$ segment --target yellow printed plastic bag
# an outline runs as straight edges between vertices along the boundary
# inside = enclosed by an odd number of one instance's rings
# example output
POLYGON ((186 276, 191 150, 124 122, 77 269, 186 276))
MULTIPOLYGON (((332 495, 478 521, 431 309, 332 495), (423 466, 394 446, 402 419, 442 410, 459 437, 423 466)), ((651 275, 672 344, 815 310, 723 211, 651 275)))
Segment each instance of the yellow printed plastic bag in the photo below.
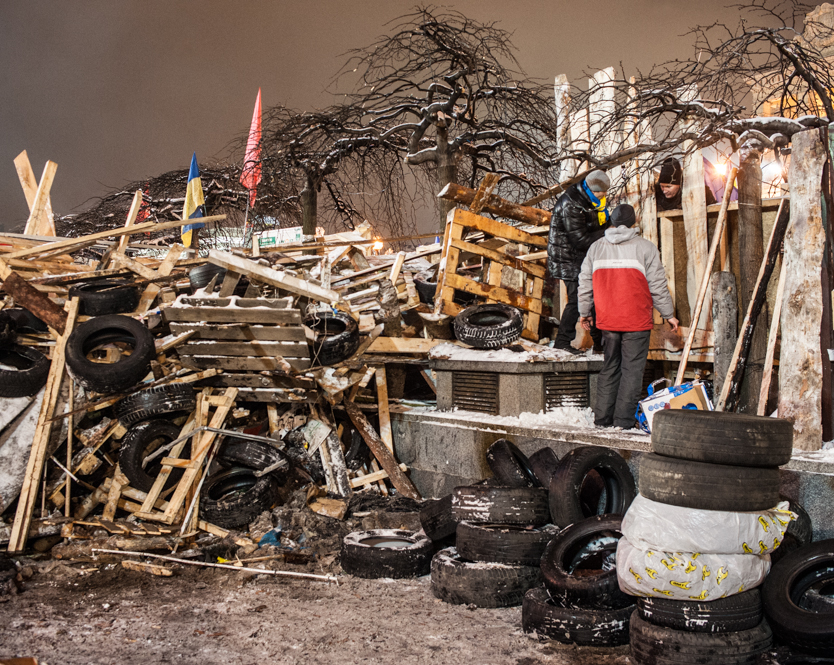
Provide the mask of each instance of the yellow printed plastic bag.
POLYGON ((665 597, 673 599, 709 601, 743 592, 760 585, 770 570, 770 555, 707 554, 638 549, 624 537, 618 541, 616 567, 620 589, 625 593, 636 596, 665 597))

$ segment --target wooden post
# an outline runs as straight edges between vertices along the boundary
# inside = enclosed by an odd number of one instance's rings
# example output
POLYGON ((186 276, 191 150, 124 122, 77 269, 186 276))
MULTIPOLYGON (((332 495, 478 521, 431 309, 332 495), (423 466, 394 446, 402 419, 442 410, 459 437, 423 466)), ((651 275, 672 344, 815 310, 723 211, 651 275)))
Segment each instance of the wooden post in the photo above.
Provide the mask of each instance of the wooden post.
POLYGON ((783 260, 781 268, 778 285, 774 303, 774 310, 772 314, 771 324, 760 392, 757 414, 761 416, 765 415, 772 377, 773 364, 781 314, 785 283, 785 265, 783 260))
POLYGON ((714 334, 714 363, 713 384, 716 389, 720 389, 724 384, 733 354, 737 338, 738 316, 738 302, 735 276, 730 272, 721 271, 712 274, 712 311, 714 334))
MULTIPOLYGON (((708 250, 708 235, 703 162, 701 150, 695 150, 683 159, 682 205, 686 237, 687 257, 687 294, 690 305, 690 312, 694 311, 699 287, 703 283, 704 275, 711 270, 707 260, 708 250)), ((702 315, 697 321, 690 316, 690 328, 707 328, 706 311, 702 311, 702 315)))
MULTIPOLYGON (((739 287, 742 309, 746 311, 752 299, 758 273, 757 267, 761 265, 764 255, 761 198, 762 183, 761 168, 761 156, 763 147, 757 140, 746 141, 739 151, 738 190, 738 224, 739 234, 740 278, 739 287)), ((766 326, 767 306, 765 302, 763 312, 765 319, 765 325, 757 326, 752 337, 745 379, 741 386, 739 410, 743 412, 753 412, 757 407, 767 343, 767 330, 766 326)))
POLYGON ((17 509, 8 547, 8 552, 18 552, 24 549, 28 536, 29 528, 36 503, 38 490, 46 458, 46 454, 53 423, 53 417, 65 370, 65 358, 64 353, 67 340, 74 326, 78 310, 78 297, 67 303, 67 319, 64 333, 56 342, 39 417, 36 427, 24 482, 19 495, 17 509))
POLYGON ((790 214, 791 222, 784 244, 785 283, 781 321, 782 337, 779 378, 779 416, 794 422, 794 448, 805 450, 819 450, 822 443, 821 390, 822 386, 822 356, 820 346, 820 336, 822 321, 822 299, 831 295, 823 294, 820 284, 820 270, 824 257, 825 241, 821 205, 821 178, 827 151, 816 130, 808 130, 792 136, 792 154, 789 175, 791 186, 790 214))

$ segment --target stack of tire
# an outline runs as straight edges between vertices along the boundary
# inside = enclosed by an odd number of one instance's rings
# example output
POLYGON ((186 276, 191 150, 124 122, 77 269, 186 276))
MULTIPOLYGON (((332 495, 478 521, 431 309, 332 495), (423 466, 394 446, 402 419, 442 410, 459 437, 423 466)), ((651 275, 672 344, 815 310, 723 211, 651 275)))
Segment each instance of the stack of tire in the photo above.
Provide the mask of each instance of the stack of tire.
POLYGON ((427 504, 421 511, 421 520, 424 530, 440 548, 431 561, 431 583, 433 594, 444 602, 489 608, 516 606, 521 604, 525 593, 542 580, 539 562, 546 545, 559 530, 550 523, 547 493, 527 458, 509 441, 500 438, 487 451, 487 461, 494 474, 493 478, 474 485, 457 487, 450 495, 427 504))
MULTIPOLYGON (((625 536, 617 550, 622 575, 632 575, 636 581, 623 577, 623 588, 644 589, 631 620, 631 647, 634 658, 640 664, 681 665, 708 662, 716 664, 753 664, 772 644, 772 631, 763 617, 760 593, 754 586, 762 581, 770 564, 765 544, 757 551, 740 542, 737 551, 716 551, 715 538, 737 520, 740 524, 745 511, 769 511, 780 502, 778 466, 789 462, 792 446, 792 425, 788 421, 748 415, 706 411, 668 410, 655 414, 652 426, 652 453, 642 456, 639 469, 639 493, 651 502, 689 509, 679 516, 692 516, 703 528, 683 533, 674 529, 685 520, 681 519, 662 528, 659 523, 624 525, 625 536), (630 533, 652 533, 653 542, 664 545, 639 549, 628 541, 630 533), (665 581, 656 573, 663 563, 681 579, 665 581), (734 573, 746 582, 727 588, 734 573), (725 587, 709 587, 710 582, 725 579, 725 587), (665 542, 674 531, 676 543, 665 542), (641 568, 636 561, 652 561, 641 568)), ((772 540, 772 547, 778 547, 778 540, 772 540)))
POLYGON ((634 599, 621 591, 618 585, 615 554, 621 531, 622 516, 636 495, 634 479, 624 459, 614 450, 598 447, 579 447, 569 452, 553 469, 549 485, 550 510, 553 523, 561 529, 547 546, 540 563, 544 584, 530 590, 525 596, 522 608, 522 628, 540 638, 584 646, 608 647, 628 644, 629 620, 634 608, 634 599))

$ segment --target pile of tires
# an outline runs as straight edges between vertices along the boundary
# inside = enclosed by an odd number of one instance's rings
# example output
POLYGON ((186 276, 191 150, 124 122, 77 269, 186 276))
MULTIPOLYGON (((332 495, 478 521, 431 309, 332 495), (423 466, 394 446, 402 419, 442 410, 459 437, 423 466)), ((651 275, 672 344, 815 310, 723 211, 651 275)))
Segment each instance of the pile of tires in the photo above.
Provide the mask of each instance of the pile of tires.
POLYGON ((772 643, 772 631, 764 618, 759 586, 770 568, 769 552, 778 548, 792 517, 788 511, 773 509, 779 502, 779 465, 789 462, 792 446, 792 424, 786 421, 747 415, 705 411, 669 410, 656 414, 652 430, 652 453, 642 456, 639 471, 640 501, 635 501, 623 522, 623 534, 617 550, 617 568, 621 587, 637 597, 637 607, 631 619, 630 642, 633 656, 638 663, 686 665, 704 663, 755 664, 772 643))

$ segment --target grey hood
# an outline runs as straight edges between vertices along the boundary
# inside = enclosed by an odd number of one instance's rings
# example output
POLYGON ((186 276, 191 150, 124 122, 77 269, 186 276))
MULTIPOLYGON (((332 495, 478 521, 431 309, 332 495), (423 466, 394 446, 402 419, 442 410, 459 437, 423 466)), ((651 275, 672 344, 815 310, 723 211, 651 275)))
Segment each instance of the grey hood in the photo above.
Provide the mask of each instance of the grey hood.
POLYGON ((634 227, 619 226, 617 227, 611 227, 605 230, 604 236, 607 241, 613 244, 617 245, 632 239, 638 236, 638 230, 634 227))

